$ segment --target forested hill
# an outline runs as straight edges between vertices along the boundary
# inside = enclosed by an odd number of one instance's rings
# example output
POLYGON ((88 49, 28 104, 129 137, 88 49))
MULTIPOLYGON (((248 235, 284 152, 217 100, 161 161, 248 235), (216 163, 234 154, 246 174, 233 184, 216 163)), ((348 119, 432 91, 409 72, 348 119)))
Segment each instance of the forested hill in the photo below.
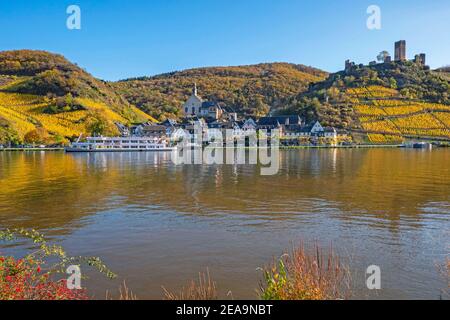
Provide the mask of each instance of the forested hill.
POLYGON ((286 98, 306 90, 311 83, 323 80, 327 77, 327 73, 320 70, 302 65, 283 63, 268 63, 256 65, 231 67, 215 67, 194 69, 164 74, 152 77, 145 77, 126 80, 111 84, 117 91, 130 102, 149 114, 159 119, 181 117, 181 107, 191 93, 194 83, 198 84, 199 94, 205 99, 223 102, 241 115, 263 116, 267 114, 271 108, 275 109, 281 106, 286 98))
POLYGON ((12 76, 16 78, 13 84, 9 86, 8 91, 12 92, 29 94, 63 96, 69 93, 74 96, 81 96, 105 102, 116 106, 128 103, 118 95, 112 89, 106 82, 96 79, 75 64, 71 63, 61 55, 49 53, 44 51, 24 50, 18 50, 16 51, 10 51, 0 52, 0 74, 4 76, 12 76))
POLYGON ((10 143, 56 143, 65 142, 81 133, 118 134, 115 122, 128 123, 145 121, 152 118, 129 104, 127 100, 116 93, 110 84, 95 78, 85 71, 67 60, 63 56, 42 51, 23 50, 0 52, 0 144, 10 143))
POLYGON ((440 76, 445 78, 448 81, 450 81, 450 66, 446 66, 438 69, 436 71, 440 76))
POLYGON ((378 64, 371 66, 356 66, 349 70, 332 74, 325 80, 312 85, 308 91, 292 96, 279 112, 286 114, 298 114, 309 120, 318 119, 325 125, 352 130, 356 134, 361 132, 364 142, 399 142, 406 138, 450 139, 450 85, 447 70, 440 70, 432 71, 428 68, 410 61, 378 64))

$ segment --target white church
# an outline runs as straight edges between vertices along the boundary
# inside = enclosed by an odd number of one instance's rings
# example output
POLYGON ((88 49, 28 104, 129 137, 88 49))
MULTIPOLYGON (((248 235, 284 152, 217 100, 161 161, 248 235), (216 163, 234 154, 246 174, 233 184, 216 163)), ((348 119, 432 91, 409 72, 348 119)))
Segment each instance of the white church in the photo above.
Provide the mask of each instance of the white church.
POLYGON ((197 86, 198 85, 194 84, 194 88, 192 94, 189 98, 185 103, 183 107, 185 117, 193 117, 206 118, 216 120, 220 119, 224 113, 224 111, 219 103, 207 101, 203 100, 198 94, 197 86))

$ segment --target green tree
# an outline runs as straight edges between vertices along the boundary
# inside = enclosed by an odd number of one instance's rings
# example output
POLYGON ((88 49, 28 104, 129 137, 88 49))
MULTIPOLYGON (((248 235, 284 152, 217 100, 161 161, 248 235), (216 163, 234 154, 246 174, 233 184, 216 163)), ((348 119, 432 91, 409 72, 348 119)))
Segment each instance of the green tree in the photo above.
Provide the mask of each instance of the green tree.
POLYGON ((65 97, 65 102, 66 106, 72 107, 74 103, 74 99, 71 93, 68 93, 65 97))
POLYGON ((397 81, 395 80, 396 79, 391 77, 389 80, 390 87, 393 89, 397 89, 398 87, 397 81))
POLYGON ((96 113, 91 113, 91 114, 86 120, 86 126, 87 130, 91 135, 98 136, 102 135, 104 136, 109 135, 113 135, 117 134, 117 130, 112 123, 109 122, 108 119, 98 112, 94 112, 96 113))

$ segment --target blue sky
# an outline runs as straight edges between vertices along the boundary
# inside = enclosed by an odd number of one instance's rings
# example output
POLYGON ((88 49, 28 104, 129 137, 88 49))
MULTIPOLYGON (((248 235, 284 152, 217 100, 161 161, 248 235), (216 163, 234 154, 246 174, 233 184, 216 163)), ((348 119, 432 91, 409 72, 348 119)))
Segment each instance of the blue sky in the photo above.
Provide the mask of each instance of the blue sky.
POLYGON ((40 49, 63 54, 99 78, 113 80, 136 76, 151 75, 194 67, 240 65, 268 62, 289 62, 310 65, 329 71, 342 70, 345 58, 366 63, 374 59, 381 50, 385 49, 392 53, 394 40, 407 39, 408 56, 412 58, 414 53, 427 52, 428 62, 433 68, 450 64, 450 0, 425 1, 421 0, 373 0, 369 1, 343 0, 339 1, 325 0, 113 0, 35 0, 0 0, 0 50, 25 49, 40 49), (82 30, 67 30, 66 25, 66 8, 73 3, 81 7, 82 30), (382 30, 367 30, 367 7, 373 4, 379 5, 382 15, 382 30))

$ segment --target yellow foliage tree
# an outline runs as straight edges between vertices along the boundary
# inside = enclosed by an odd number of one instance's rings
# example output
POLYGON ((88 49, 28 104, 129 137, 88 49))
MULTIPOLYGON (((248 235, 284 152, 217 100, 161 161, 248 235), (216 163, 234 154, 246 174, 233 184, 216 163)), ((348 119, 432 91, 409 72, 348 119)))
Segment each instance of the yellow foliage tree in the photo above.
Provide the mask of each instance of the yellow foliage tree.
POLYGON ((37 129, 30 131, 24 135, 24 140, 27 143, 33 144, 44 143, 48 137, 48 133, 45 129, 41 128, 37 128, 37 129))

